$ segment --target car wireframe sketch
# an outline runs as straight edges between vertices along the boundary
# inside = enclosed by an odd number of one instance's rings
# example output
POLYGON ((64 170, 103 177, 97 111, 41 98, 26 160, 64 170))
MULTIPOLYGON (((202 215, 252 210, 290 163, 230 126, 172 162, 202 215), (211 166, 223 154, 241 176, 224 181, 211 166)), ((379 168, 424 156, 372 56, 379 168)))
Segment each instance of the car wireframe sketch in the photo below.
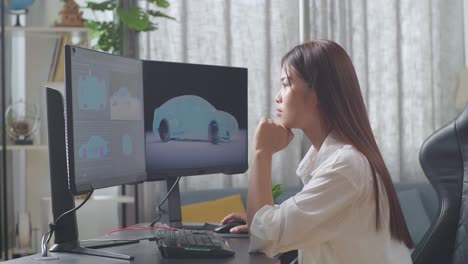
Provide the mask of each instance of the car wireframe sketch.
POLYGON ((214 144, 218 144, 222 141, 229 141, 232 135, 238 131, 238 123, 235 117, 229 113, 218 110, 207 101, 199 96, 191 95, 183 95, 171 99, 167 101, 158 108, 154 110, 153 127, 153 134, 161 139, 162 142, 167 142, 171 140, 195 140, 208 141, 214 144))
POLYGON ((115 93, 111 95, 110 100, 110 104, 111 120, 142 120, 142 106, 140 101, 135 97, 130 95, 129 89, 126 87, 120 87, 115 93))
POLYGON ((88 160, 102 159, 103 158, 107 155, 109 151, 108 148, 108 142, 103 139, 102 137, 98 136, 91 136, 87 143, 83 144, 79 149, 79 155, 81 159, 88 160))

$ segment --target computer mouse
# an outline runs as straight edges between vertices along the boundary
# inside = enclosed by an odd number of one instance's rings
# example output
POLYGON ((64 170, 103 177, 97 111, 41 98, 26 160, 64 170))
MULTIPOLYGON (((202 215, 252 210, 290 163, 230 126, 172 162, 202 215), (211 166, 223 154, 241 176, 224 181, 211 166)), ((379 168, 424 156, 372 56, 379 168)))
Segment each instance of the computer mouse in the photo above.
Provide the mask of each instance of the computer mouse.
POLYGON ((225 224, 219 226, 213 229, 213 232, 218 233, 230 233, 230 229, 231 229, 234 227, 241 225, 245 225, 246 223, 242 221, 232 221, 225 224))

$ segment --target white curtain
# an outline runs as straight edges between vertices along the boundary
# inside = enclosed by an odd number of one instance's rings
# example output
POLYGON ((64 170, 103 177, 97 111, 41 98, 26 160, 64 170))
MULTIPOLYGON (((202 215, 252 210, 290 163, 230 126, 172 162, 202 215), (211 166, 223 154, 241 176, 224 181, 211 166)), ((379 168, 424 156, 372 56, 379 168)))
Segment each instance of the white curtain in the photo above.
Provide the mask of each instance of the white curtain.
POLYGON ((456 116, 455 99, 458 73, 464 68, 463 2, 459 0, 401 0, 397 1, 375 0, 349 0, 343 1, 324 0, 310 2, 310 31, 312 38, 323 38, 332 39, 344 46, 351 56, 356 68, 372 126, 379 145, 394 181, 425 181, 418 160, 419 150, 425 138, 456 116))
MULTIPOLYGON (((394 1, 376 0, 310 0, 309 5, 309 34, 311 38, 322 38, 334 40, 343 46, 351 56, 356 68, 374 132, 381 150, 394 180, 415 181, 425 180, 419 165, 418 156, 420 146, 431 133, 457 115, 454 107, 457 76, 464 64, 463 19, 462 0, 399 0, 394 1)), ((146 59, 246 67, 249 71, 249 144, 252 149, 253 137, 257 122, 263 116, 274 118, 275 103, 274 97, 279 87, 280 63, 283 54, 299 43, 299 1, 263 0, 203 0, 191 1, 172 1, 167 13, 178 20, 159 20, 159 30, 140 35, 140 58, 146 59)), ((294 185, 300 183, 294 173, 302 156, 309 146, 299 131, 295 131, 296 138, 287 149, 274 156, 273 169, 273 182, 294 185)), ((241 175, 213 175, 186 177, 180 182, 181 190, 191 190, 215 188, 246 187, 248 173, 241 175)))

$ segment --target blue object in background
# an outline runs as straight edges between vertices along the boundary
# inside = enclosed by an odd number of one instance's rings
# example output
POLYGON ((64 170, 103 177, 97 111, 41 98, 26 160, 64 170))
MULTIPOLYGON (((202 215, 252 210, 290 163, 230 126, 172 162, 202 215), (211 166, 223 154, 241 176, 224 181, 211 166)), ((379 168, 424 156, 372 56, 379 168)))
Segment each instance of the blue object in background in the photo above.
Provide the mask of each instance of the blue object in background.
POLYGON ((25 14, 28 12, 27 8, 31 6, 33 4, 33 0, 4 0, 4 4, 5 8, 6 11, 16 15, 16 21, 15 26, 17 27, 21 27, 20 18, 20 14, 25 14))
POLYGON ((34 0, 5 0, 5 6, 7 11, 19 11, 24 10, 31 6, 33 4, 34 0))
POLYGON ((224 140, 225 141, 230 140, 231 136, 238 131, 238 123, 236 118, 230 114, 226 112, 218 110, 207 101, 199 96, 189 95, 184 95, 173 98, 167 101, 154 111, 153 126, 153 132, 155 136, 160 138, 164 142, 171 140, 207 140, 214 144, 217 144, 224 140))

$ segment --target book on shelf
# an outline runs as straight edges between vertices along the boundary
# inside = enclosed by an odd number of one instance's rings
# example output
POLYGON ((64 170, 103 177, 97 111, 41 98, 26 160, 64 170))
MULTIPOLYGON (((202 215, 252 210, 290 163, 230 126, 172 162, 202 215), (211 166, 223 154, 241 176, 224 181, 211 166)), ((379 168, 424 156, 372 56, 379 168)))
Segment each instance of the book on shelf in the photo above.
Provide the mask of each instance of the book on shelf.
POLYGON ((49 71, 48 80, 49 82, 53 82, 57 63, 58 55, 60 51, 61 41, 62 43, 62 38, 60 37, 56 39, 55 45, 49 71))
POLYGON ((71 36, 68 34, 63 34, 56 40, 56 44, 52 58, 52 60, 49 72, 48 81, 51 82, 63 82, 64 80, 65 54, 65 45, 70 44, 72 44, 71 40, 71 36))

